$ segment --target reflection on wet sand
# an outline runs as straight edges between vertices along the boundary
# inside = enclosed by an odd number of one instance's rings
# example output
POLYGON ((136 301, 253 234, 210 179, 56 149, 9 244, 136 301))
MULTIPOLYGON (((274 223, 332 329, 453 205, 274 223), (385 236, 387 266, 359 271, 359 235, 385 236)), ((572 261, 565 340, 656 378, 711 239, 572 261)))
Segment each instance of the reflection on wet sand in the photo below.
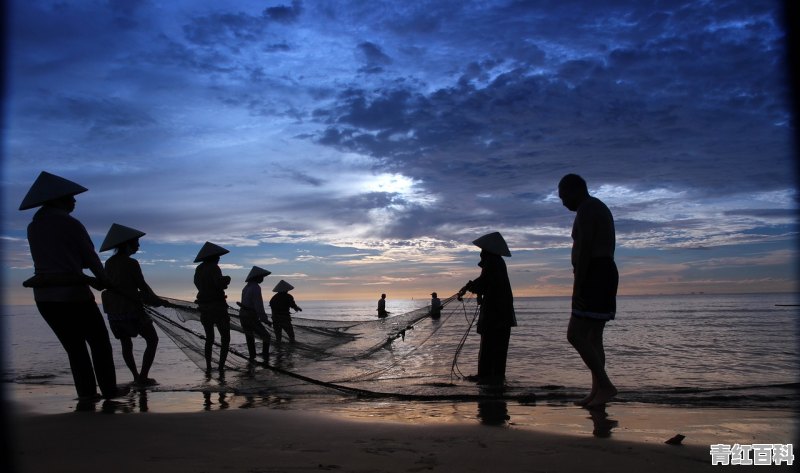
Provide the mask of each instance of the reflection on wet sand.
POLYGON ((590 415, 588 418, 592 420, 593 424, 593 436, 601 438, 606 438, 611 437, 611 431, 619 425, 618 421, 610 418, 606 411, 606 406, 604 405, 599 406, 588 409, 590 415))

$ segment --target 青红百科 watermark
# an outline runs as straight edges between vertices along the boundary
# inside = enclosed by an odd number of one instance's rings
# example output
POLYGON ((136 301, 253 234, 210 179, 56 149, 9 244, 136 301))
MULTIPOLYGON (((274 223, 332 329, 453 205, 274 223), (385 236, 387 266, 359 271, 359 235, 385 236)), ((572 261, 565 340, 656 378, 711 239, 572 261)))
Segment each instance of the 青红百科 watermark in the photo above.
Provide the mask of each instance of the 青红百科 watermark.
POLYGON ((712 465, 793 465, 793 444, 711 444, 710 449, 711 461, 712 465))

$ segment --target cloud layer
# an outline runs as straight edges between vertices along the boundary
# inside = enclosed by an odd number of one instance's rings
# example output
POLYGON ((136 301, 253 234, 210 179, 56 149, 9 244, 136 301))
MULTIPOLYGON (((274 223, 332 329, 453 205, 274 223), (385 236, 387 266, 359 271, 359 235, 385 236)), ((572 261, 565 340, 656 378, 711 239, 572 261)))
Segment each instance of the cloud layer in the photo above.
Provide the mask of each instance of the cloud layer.
POLYGON ((784 33, 778 5, 767 2, 606 1, 386 2, 156 2, 144 1, 11 2, 10 81, 4 185, 5 268, 12 284, 22 277, 25 258, 24 230, 31 215, 15 211, 20 199, 40 170, 54 172, 89 187, 76 212, 98 242, 113 221, 143 229, 155 263, 149 269, 171 292, 191 293, 183 265, 206 239, 232 246, 231 260, 244 274, 255 261, 273 261, 275 270, 300 278, 320 297, 332 296, 326 286, 367 295, 371 284, 387 284, 408 295, 433 285, 454 290, 475 273, 473 239, 494 229, 503 232, 512 248, 515 290, 531 296, 569 291, 568 247, 571 217, 553 193, 560 176, 571 171, 585 176, 593 193, 608 203, 616 217, 623 292, 675 292, 694 286, 712 290, 791 290, 796 279, 793 273, 796 198, 790 110, 783 58, 784 33), (756 284, 742 270, 749 266, 768 267, 756 284), (738 255, 753 263, 737 266, 738 255), (647 280, 637 276, 647 266, 647 280))

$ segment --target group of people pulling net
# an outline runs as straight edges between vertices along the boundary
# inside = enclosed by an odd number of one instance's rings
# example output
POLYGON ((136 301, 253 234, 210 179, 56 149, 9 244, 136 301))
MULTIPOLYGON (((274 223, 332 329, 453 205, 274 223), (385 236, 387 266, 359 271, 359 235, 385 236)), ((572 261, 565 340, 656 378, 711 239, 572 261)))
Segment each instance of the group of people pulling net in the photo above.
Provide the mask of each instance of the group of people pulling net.
MULTIPOLYGON (((267 373, 343 391, 377 395, 442 396, 435 389, 456 386, 455 379, 464 378, 479 385, 504 388, 507 357, 511 328, 517 325, 510 282, 504 258, 512 255, 500 232, 487 233, 472 242, 480 249, 480 275, 442 302, 434 296, 429 306, 390 317, 382 295, 378 308, 378 320, 363 322, 292 317, 291 310, 302 311, 289 293, 294 287, 283 279, 275 286, 269 303, 272 320, 267 316, 260 285, 271 272, 255 265, 246 279, 238 309, 229 306, 227 293, 232 277, 222 275, 218 260, 230 251, 207 241, 197 254, 194 283, 198 291, 194 303, 158 297, 145 281, 138 261, 132 257, 138 250, 143 231, 113 223, 99 251, 115 250, 104 267, 84 226, 70 215, 76 204, 75 196, 89 189, 43 170, 21 202, 20 211, 39 207, 28 226, 28 240, 36 274, 22 284, 32 289, 38 309, 67 352, 79 400, 111 399, 126 394, 129 388, 118 386, 108 331, 90 288, 100 291, 112 334, 121 342, 124 359, 136 386, 147 387, 157 383, 148 377, 159 339, 152 325, 157 325, 210 377, 215 364, 221 381, 227 369, 241 370, 252 375, 267 373), (477 374, 464 377, 457 364, 474 323, 480 337, 479 346, 469 351, 477 358, 477 374), (134 358, 131 339, 140 335, 147 343, 140 367, 134 358), (262 341, 262 360, 257 362, 256 337, 262 341), (464 325, 453 329, 457 314, 463 314, 464 325), (244 337, 231 339, 231 331, 244 337), (281 343, 284 331, 289 341, 281 343), (477 297, 464 299, 468 292, 477 297), (82 273, 88 268, 94 276, 82 273)), ((615 317, 618 274, 614 258, 615 234, 612 212, 599 200, 591 196, 582 177, 568 173, 559 183, 559 198, 570 211, 574 211, 572 262, 574 273, 572 308, 567 337, 592 373, 592 388, 587 396, 576 403, 590 408, 603 405, 618 393, 605 370, 605 354, 602 341, 605 324, 615 317)), ((276 385, 274 376, 259 385, 267 387, 276 385)))

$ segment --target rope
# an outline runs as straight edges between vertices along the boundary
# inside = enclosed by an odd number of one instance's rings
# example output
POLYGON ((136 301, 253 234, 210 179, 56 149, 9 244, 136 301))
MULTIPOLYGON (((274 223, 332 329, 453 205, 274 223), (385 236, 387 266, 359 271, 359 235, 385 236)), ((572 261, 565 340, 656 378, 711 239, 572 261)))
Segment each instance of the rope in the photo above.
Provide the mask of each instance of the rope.
POLYGON ((465 377, 458 367, 457 361, 463 347, 464 346, 476 319, 479 313, 480 307, 476 305, 475 311, 471 320, 469 318, 467 314, 466 306, 462 298, 459 298, 462 304, 465 318, 469 323, 456 349, 451 366, 451 382, 454 375, 463 379, 465 377))

